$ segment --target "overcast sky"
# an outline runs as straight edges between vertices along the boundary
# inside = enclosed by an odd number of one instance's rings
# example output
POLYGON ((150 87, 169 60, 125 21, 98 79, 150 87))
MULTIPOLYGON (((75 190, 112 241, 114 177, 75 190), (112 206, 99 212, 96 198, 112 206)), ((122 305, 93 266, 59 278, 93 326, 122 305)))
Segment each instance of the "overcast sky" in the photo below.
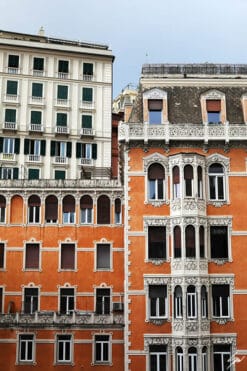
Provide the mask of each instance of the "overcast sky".
POLYGON ((247 6, 247 0, 101 0, 42 0, 40 3, 34 0, 0 0, 0 29, 19 32, 36 34, 41 26, 44 26, 46 36, 65 38, 75 40, 103 43, 109 45, 115 55, 113 83, 113 96, 115 96, 129 83, 137 85, 139 80, 142 63, 188 63, 207 62, 230 63, 247 63, 247 34, 246 30, 247 6))

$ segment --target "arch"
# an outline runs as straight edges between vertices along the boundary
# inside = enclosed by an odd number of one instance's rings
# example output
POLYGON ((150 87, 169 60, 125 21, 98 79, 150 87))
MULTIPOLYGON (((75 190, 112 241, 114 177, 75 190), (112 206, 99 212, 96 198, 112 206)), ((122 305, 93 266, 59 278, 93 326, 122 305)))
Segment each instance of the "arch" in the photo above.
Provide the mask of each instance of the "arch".
POLYGON ((66 195, 63 199, 62 203, 63 215, 63 223, 68 224, 75 223, 75 198, 71 195, 66 195))
POLYGON ((174 239, 173 241, 174 245, 174 255, 173 253, 174 258, 181 258, 182 254, 181 247, 181 230, 180 226, 175 226, 173 231, 174 239))
POLYGON ((195 286, 191 285, 190 284, 187 288, 187 294, 186 292, 187 300, 187 318, 191 319, 195 319, 197 316, 197 303, 196 290, 195 286))
POLYGON ((173 180, 173 199, 180 198, 180 170, 178 166, 174 166, 172 170, 173 180))
POLYGON ((45 219, 46 223, 57 223, 58 217, 58 200, 56 196, 54 195, 50 195, 46 197, 45 202, 45 219))
POLYGON ((97 224, 110 224, 110 201, 109 197, 105 195, 100 195, 97 201, 97 224))
POLYGON ((160 199, 164 199, 164 189, 165 171, 164 167, 160 164, 158 163, 154 163, 149 166, 148 171, 148 187, 149 199, 156 200, 160 199))
POLYGON ((120 198, 116 198, 114 202, 115 216, 115 224, 120 224, 121 222, 121 208, 122 210, 121 200, 120 198))
POLYGON ((11 198, 10 217, 10 223, 15 224, 22 224, 23 222, 23 198, 19 195, 15 195, 11 198))
POLYGON ((36 195, 31 195, 28 199, 28 222, 31 223, 39 223, 40 221, 40 206, 41 204, 40 197, 36 195))
POLYGON ((193 182, 194 174, 193 167, 190 165, 185 165, 184 169, 184 173, 185 191, 185 197, 192 197, 193 193, 193 182))
POLYGON ((183 303, 182 290, 181 286, 177 285, 174 290, 174 317, 177 318, 182 318, 183 314, 183 303))
POLYGON ((81 214, 80 216, 81 220, 80 220, 82 224, 88 224, 92 223, 93 207, 93 201, 92 197, 88 195, 85 195, 81 197, 80 202, 80 210, 81 214))
POLYGON ((185 241, 186 257, 193 258, 197 257, 196 256, 195 243, 195 230, 194 226, 190 225, 187 225, 185 229, 185 241))

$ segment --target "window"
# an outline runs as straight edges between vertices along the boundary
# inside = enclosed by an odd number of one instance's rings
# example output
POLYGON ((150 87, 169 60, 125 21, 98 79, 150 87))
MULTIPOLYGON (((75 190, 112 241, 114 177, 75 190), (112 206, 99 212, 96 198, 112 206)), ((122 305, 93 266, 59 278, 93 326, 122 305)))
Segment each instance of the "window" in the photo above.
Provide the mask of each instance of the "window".
POLYGON ((189 319, 193 319, 197 318, 197 298, 195 286, 190 285, 187 289, 187 318, 189 319))
POLYGON ((168 306, 167 303, 167 286, 165 285, 150 285, 149 288, 149 314, 150 318, 166 318, 168 314, 167 311, 168 306))
POLYGON ((100 195, 97 201, 97 224, 110 224, 110 201, 109 197, 105 195, 100 195))
POLYGON ((182 318, 183 314, 182 308, 183 308, 182 290, 183 289, 179 286, 177 286, 175 287, 174 296, 174 314, 175 318, 182 318))
POLYGON ((44 70, 44 58, 34 57, 33 60, 33 70, 36 72, 43 72, 44 70))
POLYGON ((44 140, 28 139, 24 139, 24 154, 27 155, 31 155, 30 158, 31 159, 36 159, 38 160, 40 155, 45 156, 46 150, 46 141, 44 140))
POLYGON ((76 157, 82 159, 97 159, 97 144, 95 143, 76 143, 76 157))
POLYGON ((180 173, 178 165, 173 168, 173 198, 175 199, 180 198, 180 173))
POLYGON ((121 224, 121 201, 118 197, 118 199, 115 199, 115 205, 114 203, 115 213, 115 224, 121 224))
POLYGON ((5 265, 5 247, 4 243, 0 243, 0 269, 3 269, 5 265))
POLYGON ((75 223, 75 200, 73 196, 69 195, 68 195, 63 198, 63 223, 67 224, 71 224, 75 223))
POLYGON ((181 258, 182 255, 181 250, 181 230, 180 226, 175 226, 174 231, 174 241, 173 239, 174 246, 174 258, 181 258))
POLYGON ((25 269, 29 269, 36 270, 40 268, 40 245, 37 243, 28 243, 26 244, 25 255, 25 269))
POLYGON ((228 227, 226 226, 211 226, 210 229, 210 238, 211 254, 211 258, 214 259, 228 259, 228 227))
POLYGON ((195 229, 192 225, 188 225, 185 229, 185 241, 186 257, 189 258, 194 258, 196 257, 195 242, 195 229))
POLYGON ((19 345, 18 358, 18 362, 34 362, 34 335, 30 334, 23 334, 19 335, 19 345))
POLYGON ((111 244, 97 244, 96 249, 96 268, 100 270, 109 270, 111 267, 110 245, 111 244))
POLYGON ((81 219, 81 223, 84 224, 90 224, 92 223, 93 207, 93 201, 91 197, 87 195, 86 195, 82 197, 80 201, 81 219))
POLYGON ((158 164, 153 164, 149 167, 148 172, 148 180, 149 196, 148 196, 150 200, 163 200, 164 198, 164 191, 165 171, 162 165, 158 164))
POLYGON ((8 58, 8 72, 11 73, 15 74, 18 73, 19 65, 19 56, 17 55, 9 55, 8 58))
POLYGON ((31 111, 31 114, 30 123, 34 125, 41 125, 42 121, 42 112, 40 111, 31 111))
POLYGON ((92 129, 92 115, 88 115, 84 114, 82 116, 82 128, 88 129, 92 129))
POLYGON ((12 96, 17 96, 18 86, 18 81, 9 80, 7 81, 6 94, 12 96))
POLYGON ((224 371, 231 370, 231 346, 228 344, 218 344, 213 346, 213 355, 214 371, 224 371))
POLYGON ((69 62, 64 60, 59 60, 58 63, 58 76, 61 78, 67 78, 69 71, 69 62))
POLYGON ((197 171, 197 194, 198 198, 203 198, 203 191, 202 174, 202 170, 201 166, 198 166, 197 171))
POLYGON ((0 195, 0 223, 5 223, 6 211, 6 200, 4 196, 0 195))
POLYGON ((207 287, 203 286, 201 288, 201 317, 204 318, 204 319, 208 317, 208 298, 206 288, 207 287))
POLYGON ((93 101, 93 90, 94 89, 90 88, 83 87, 82 90, 82 100, 83 102, 92 103, 93 101))
POLYGON ((197 351, 195 347, 190 347, 188 350, 188 355, 189 367, 189 371, 197 371, 197 351))
POLYGON ((45 201, 45 219, 46 223, 57 223, 58 217, 58 200, 56 196, 52 195, 51 195, 47 197, 45 201))
POLYGON ((61 179, 62 180, 66 179, 66 172, 62 170, 55 170, 54 175, 55 179, 57 180, 61 179))
POLYGON ((201 226, 199 228, 199 236, 200 258, 205 258, 205 235, 204 228, 205 227, 201 226))
POLYGON ((57 113, 56 116, 56 124, 57 126, 61 126, 66 127, 67 125, 67 113, 57 113))
POLYGON ((64 85, 58 85, 57 88, 57 100, 60 101, 67 101, 68 97, 68 86, 64 85))
POLYGON ((61 269, 64 270, 75 270, 75 246, 76 245, 67 243, 65 244, 61 244, 61 269))
MULTIPOLYGON (((13 168, 4 167, 0 168, 0 178, 3 179, 18 179, 19 169, 17 168, 13 168)), ((3 211, 5 216, 5 212, 3 208, 1 211, 1 215, 3 215, 3 211)), ((1 216, 1 217, 2 218, 4 216, 1 216)))
POLYGON ((184 370, 183 365, 183 351, 181 347, 177 347, 176 350, 176 371, 182 371, 184 370))
POLYGON ((224 169, 222 165, 216 163, 209 166, 209 184, 210 196, 210 200, 225 200, 225 180, 224 169))
POLYGON ((153 226, 149 226, 148 229, 148 259, 166 259, 166 229, 165 227, 153 226))
POLYGON ((28 314, 32 314, 36 312, 38 309, 38 288, 24 288, 24 313, 28 314))
POLYGON ((75 295, 74 288, 61 288, 60 291, 60 307, 59 309, 61 314, 70 314, 74 311, 75 307, 75 295))
POLYGON ((106 288, 97 288, 96 291, 96 314, 107 315, 111 314, 110 313, 110 289, 106 288))
POLYGON ((57 363, 71 363, 72 361, 72 336, 70 335, 57 335, 57 346, 56 359, 57 363))
POLYGON ((213 285, 212 288, 213 309, 213 317, 225 318, 229 318, 230 316, 230 302, 229 289, 229 285, 227 284, 221 284, 217 285, 213 285))
POLYGON ((110 362, 110 339, 109 335, 95 335, 95 359, 95 363, 106 363, 110 362))
POLYGON ((41 83, 32 83, 32 98, 42 98, 43 96, 43 84, 41 83))
POLYGON ((93 64, 91 63, 83 63, 83 79, 88 81, 92 80, 93 76, 93 64))
POLYGON ((162 122, 162 112, 163 104, 162 100, 150 99, 152 100, 148 100, 149 121, 150 124, 161 124, 162 122))
POLYGON ((219 100, 208 100, 206 101, 207 119, 208 123, 211 124, 219 123, 221 120, 220 115, 221 117, 221 101, 219 100))
POLYGON ((150 371, 167 371, 167 347, 164 345, 150 345, 149 347, 150 371))
POLYGON ((193 167, 190 165, 186 165, 184 168, 184 173, 185 191, 185 197, 192 197, 193 193, 193 167))
POLYGON ((4 288, 0 287, 0 314, 3 314, 4 310, 3 309, 3 289, 4 288))
POLYGON ((208 371, 208 361, 207 356, 208 358, 207 353, 207 349, 208 348, 204 347, 202 349, 202 371, 208 371))
POLYGON ((31 180, 36 179, 40 179, 40 169, 30 169, 32 168, 28 169, 28 179, 31 180))
POLYGON ((62 157, 60 158, 65 159, 66 157, 71 158, 71 150, 72 146, 71 142, 57 141, 51 141, 51 153, 50 151, 51 156, 62 157))
POLYGON ((8 123, 16 123, 16 109, 6 109, 5 112, 5 122, 8 123))
POLYGON ((28 223, 40 223, 40 210, 41 202, 39 197, 35 195, 33 195, 29 197, 28 202, 28 223))

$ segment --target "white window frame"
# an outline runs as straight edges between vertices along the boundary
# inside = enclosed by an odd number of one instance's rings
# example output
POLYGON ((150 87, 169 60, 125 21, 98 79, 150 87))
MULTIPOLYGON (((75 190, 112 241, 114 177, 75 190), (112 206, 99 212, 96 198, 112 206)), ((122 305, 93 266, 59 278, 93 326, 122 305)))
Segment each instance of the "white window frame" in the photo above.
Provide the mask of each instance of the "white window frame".
POLYGON ((35 335, 30 333, 20 333, 22 334, 18 334, 18 340, 17 359, 17 364, 34 364, 35 362, 35 335), (31 343, 32 350, 31 351, 32 354, 30 360, 28 357, 28 348, 31 343), (23 360, 21 356, 23 346, 24 348, 25 356, 23 360), (31 338, 29 339, 25 339, 22 337, 27 337, 27 336, 31 338))
POLYGON ((4 137, 3 144, 3 153, 6 154, 14 154, 15 144, 15 138, 4 137))
POLYGON ((230 371, 232 370, 231 358, 232 352, 231 354, 231 350, 228 352, 222 352, 224 351, 214 352, 213 350, 213 367, 214 371, 225 371, 229 370, 230 371), (216 354, 220 354, 221 360, 221 370, 216 370, 214 367, 214 355, 216 354), (229 357, 230 362, 229 363, 229 368, 227 369, 228 370, 224 369, 224 355, 228 355, 229 357))
POLYGON ((95 313, 96 313, 99 315, 110 315, 112 311, 112 291, 110 287, 96 287, 95 290, 95 313), (98 289, 105 289, 109 290, 109 295, 101 296, 102 297, 101 308, 101 312, 102 313, 97 313, 97 292, 98 289), (105 306, 106 306, 105 302, 105 298, 108 298, 109 296, 109 314, 107 311, 105 306))
MULTIPOLYGON (((165 304, 165 311, 164 315, 161 315, 160 312, 160 298, 158 297, 154 298, 156 299, 156 306, 155 304, 156 310, 155 308, 156 315, 151 316, 151 299, 152 298, 148 297, 148 317, 150 320, 157 319, 166 319, 168 318, 168 289, 167 285, 163 285, 163 284, 159 286, 166 286, 166 294, 167 294, 164 298, 165 304)), ((152 286, 151 284, 150 286, 152 286)))
POLYGON ((197 366, 198 358, 197 353, 188 353, 188 370, 191 371, 197 371, 197 366), (190 365, 190 361, 191 363, 191 367, 189 367, 190 365))
POLYGON ((40 294, 39 289, 40 288, 36 287, 25 286, 23 289, 23 312, 26 313, 25 310, 25 297, 26 299, 25 290, 28 289, 33 289, 37 290, 37 296, 36 295, 32 295, 31 298, 30 308, 30 312, 26 312, 29 314, 33 314, 37 311, 39 311, 40 294), (35 299, 37 297, 37 308, 38 309, 34 310, 34 297, 35 299))
POLYGON ((196 289, 194 286, 195 292, 188 292, 187 290, 186 295, 187 317, 189 319, 196 319, 198 314, 198 310, 197 297, 196 289))
POLYGON ((85 209, 80 209, 80 224, 92 224, 93 222, 93 208, 85 208, 87 209, 83 208, 85 209), (86 221, 83 221, 83 217, 84 215, 84 220, 86 221))
POLYGON ((61 314, 61 297, 66 297, 66 309, 65 314, 68 315, 73 313, 76 309, 76 298, 75 287, 60 287, 59 290, 59 311, 61 314), (67 289, 73 289, 74 291, 74 295, 62 295, 62 290, 66 290, 67 289), (70 309, 70 298, 73 298, 73 309, 70 309))
POLYGON ((202 371, 208 371, 208 357, 207 350, 206 348, 206 352, 202 350, 202 371))
POLYGON ((95 271, 112 271, 112 260, 113 262, 112 255, 113 251, 112 250, 112 243, 107 241, 101 242, 102 241, 97 241, 95 244, 95 271), (109 267, 105 268, 99 268, 98 265, 97 256, 97 252, 99 245, 109 245, 109 267))
POLYGON ((105 333, 99 333, 101 334, 96 334, 94 335, 93 344, 93 357, 92 357, 94 365, 103 364, 111 365, 112 363, 112 339, 111 334, 105 333), (100 344, 101 359, 99 360, 96 359, 96 350, 97 344, 100 344), (108 359, 107 360, 103 360, 103 355, 104 349, 103 349, 105 344, 107 344, 108 348, 107 351, 108 355, 108 359), (98 336, 108 336, 108 340, 97 341, 96 338, 98 336))
POLYGON ((228 314, 227 315, 223 315, 222 312, 223 312, 223 308, 224 304, 223 303, 223 299, 226 297, 218 296, 219 304, 219 311, 220 311, 219 315, 216 315, 215 312, 214 308, 215 304, 213 296, 212 299, 212 303, 213 307, 212 310, 213 318, 230 318, 231 316, 230 296, 227 297, 227 310, 228 314))
POLYGON ((40 222, 41 210, 41 206, 28 206, 28 224, 40 224, 41 220, 40 222), (31 221, 31 208, 33 211, 33 218, 32 218, 33 220, 31 221), (35 221, 36 217, 37 215, 38 217, 38 221, 35 221))
POLYGON ((183 371, 184 357, 184 353, 182 352, 183 353, 178 353, 177 348, 176 351, 176 371, 183 371))
POLYGON ((76 213, 74 212, 63 212, 63 224, 75 224, 76 222, 76 213))
POLYGON ((176 319, 180 319, 183 318, 183 290, 181 286, 176 286, 174 289, 174 316, 176 319), (182 296, 176 296, 176 290, 175 292, 176 287, 180 287, 182 292, 182 296))
POLYGON ((160 371, 160 367, 161 363, 160 357, 163 355, 165 355, 166 361, 166 370, 168 370, 167 364, 168 362, 167 350, 166 352, 150 351, 149 354, 149 365, 151 362, 151 357, 152 355, 156 357, 156 370, 159 371, 160 371))
POLYGON ((72 364, 73 362, 73 336, 70 334, 57 334, 56 337, 56 364, 72 364), (59 344, 62 343, 63 351, 63 359, 59 359, 59 344), (69 360, 65 359, 66 357, 66 344, 69 344, 69 360), (64 339, 61 337, 71 337, 68 339, 64 339))
POLYGON ((69 242, 63 241, 61 241, 59 248, 59 267, 58 271, 77 271, 77 244, 73 241, 69 242), (67 244, 72 245, 74 245, 75 251, 74 249, 75 254, 74 261, 74 269, 72 268, 63 268, 61 267, 62 259, 62 246, 67 244))

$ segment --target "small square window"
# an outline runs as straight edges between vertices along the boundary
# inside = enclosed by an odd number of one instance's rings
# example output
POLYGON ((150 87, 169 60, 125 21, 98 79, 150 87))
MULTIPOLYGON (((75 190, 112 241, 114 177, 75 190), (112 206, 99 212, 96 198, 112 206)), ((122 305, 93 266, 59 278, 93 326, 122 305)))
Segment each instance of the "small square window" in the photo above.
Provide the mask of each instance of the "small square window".
POLYGON ((30 180, 35 179, 39 179, 40 177, 39 178, 40 170, 38 169, 28 169, 28 179, 30 180))
POLYGON ((14 81, 10 80, 8 82, 7 80, 6 94, 9 95, 15 96, 17 95, 18 87, 18 81, 14 81))
POLYGON ((61 179, 62 180, 66 179, 66 172, 62 170, 55 170, 55 179, 57 180, 61 179))
POLYGON ((43 84, 39 83, 32 83, 32 98, 42 98, 43 96, 43 84))
POLYGON ((36 71, 43 71, 44 69, 44 58, 34 57, 33 62, 33 70, 36 71))

